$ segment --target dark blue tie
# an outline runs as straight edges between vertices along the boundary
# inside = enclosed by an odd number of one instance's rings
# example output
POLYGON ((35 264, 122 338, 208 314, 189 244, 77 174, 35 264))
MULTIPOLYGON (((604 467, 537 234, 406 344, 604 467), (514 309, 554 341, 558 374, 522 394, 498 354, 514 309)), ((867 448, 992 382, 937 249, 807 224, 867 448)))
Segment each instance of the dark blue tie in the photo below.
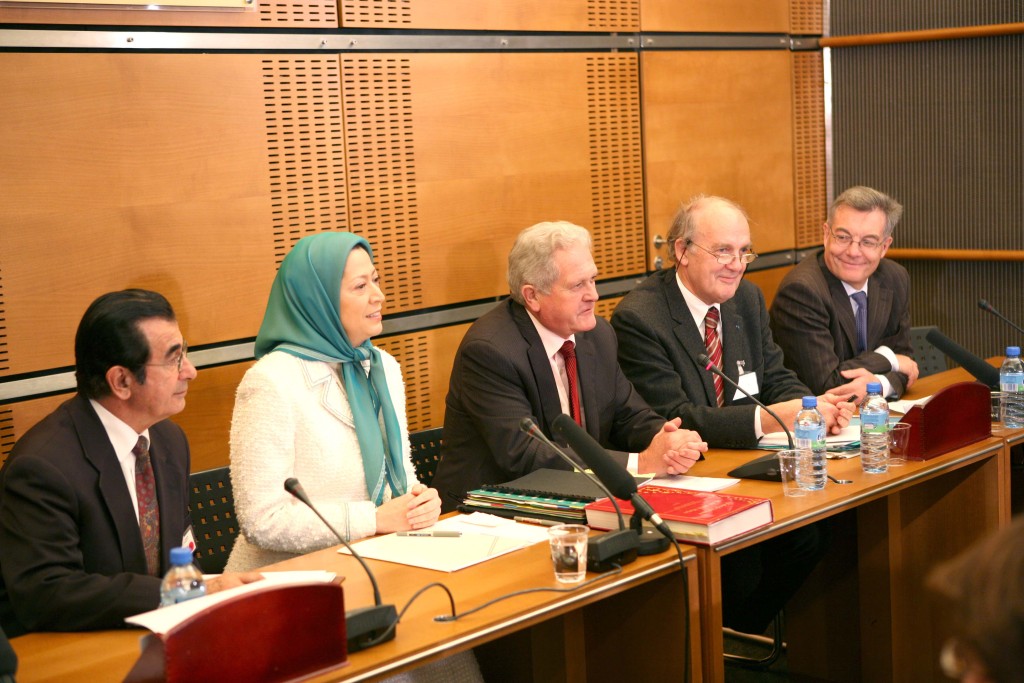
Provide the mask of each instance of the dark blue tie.
POLYGON ((865 351, 867 347, 867 295, 862 291, 852 293, 851 297, 856 304, 855 320, 856 324, 857 340, 857 353, 859 354, 865 351))

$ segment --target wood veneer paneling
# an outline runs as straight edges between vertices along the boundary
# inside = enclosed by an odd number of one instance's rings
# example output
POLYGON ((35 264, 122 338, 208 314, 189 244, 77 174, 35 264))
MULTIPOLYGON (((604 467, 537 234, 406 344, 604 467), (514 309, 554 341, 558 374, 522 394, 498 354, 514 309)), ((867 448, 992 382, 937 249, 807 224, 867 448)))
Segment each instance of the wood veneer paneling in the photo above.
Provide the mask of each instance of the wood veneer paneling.
POLYGON ((722 195, 739 203, 749 214, 755 250, 764 253, 794 248, 795 239, 792 54, 784 51, 690 51, 643 53, 642 60, 644 139, 647 191, 648 233, 665 236, 671 221, 682 202, 699 193, 722 195))
POLYGON ((533 0, 491 0, 484 2, 477 0, 340 0, 342 23, 344 27, 367 28, 444 29, 536 31, 635 31, 639 29, 640 0, 533 0))
POLYGON ((793 53, 794 168, 795 234, 797 248, 804 248, 822 244, 822 224, 825 220, 827 209, 826 197, 824 83, 822 56, 820 52, 793 53))
POLYGON ((641 0, 641 30, 652 32, 722 32, 729 33, 746 32, 769 33, 785 33, 789 31, 790 21, 790 0, 758 0, 754 3, 747 0, 641 0))
POLYGON ((144 54, 0 54, 0 106, 6 119, 0 130, 0 173, 6 184, 0 203, 0 303, 4 336, 0 338, 0 376, 72 365, 73 333, 84 309, 100 293, 132 286, 154 289, 168 296, 191 345, 253 337, 258 329, 276 267, 289 245, 306 233, 347 227, 339 64, 336 56, 144 54))
POLYGON ((395 291, 391 312, 506 295, 507 254, 516 235, 525 227, 544 220, 569 220, 592 229, 597 263, 603 278, 643 271, 644 255, 638 72, 635 55, 572 53, 492 54, 488 53, 343 55, 342 62, 351 227, 376 245, 395 242, 393 260, 406 259, 393 274, 395 291))
POLYGON ((134 8, 116 9, 81 8, 59 9, 40 7, 0 7, 0 23, 21 24, 48 24, 96 26, 167 26, 241 28, 339 28, 336 0, 257 0, 257 8, 253 11, 229 11, 151 10, 134 8))

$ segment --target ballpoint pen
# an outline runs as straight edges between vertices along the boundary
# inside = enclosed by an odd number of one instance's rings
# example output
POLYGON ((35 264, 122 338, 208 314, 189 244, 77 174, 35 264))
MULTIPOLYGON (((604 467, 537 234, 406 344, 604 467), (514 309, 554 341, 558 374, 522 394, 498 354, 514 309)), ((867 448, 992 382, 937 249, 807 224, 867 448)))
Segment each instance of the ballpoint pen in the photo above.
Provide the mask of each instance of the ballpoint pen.
POLYGON ((449 538, 459 537, 463 534, 459 531, 433 530, 425 530, 423 531, 400 531, 396 533, 397 536, 406 537, 426 537, 449 538))
POLYGON ((554 526, 558 524, 558 522, 522 516, 514 516, 513 519, 515 522, 546 526, 554 526))

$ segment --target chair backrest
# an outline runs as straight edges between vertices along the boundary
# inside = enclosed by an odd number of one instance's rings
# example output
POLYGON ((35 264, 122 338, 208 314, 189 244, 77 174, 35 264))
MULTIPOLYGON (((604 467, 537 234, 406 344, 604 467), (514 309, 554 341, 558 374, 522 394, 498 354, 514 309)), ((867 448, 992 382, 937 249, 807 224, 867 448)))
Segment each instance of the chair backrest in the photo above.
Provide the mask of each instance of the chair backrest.
POLYGON ((417 477, 421 483, 429 486, 434 476, 440 457, 442 442, 442 428, 439 427, 410 433, 411 456, 417 477))
POLYGON ((196 554, 204 573, 222 573, 238 533, 229 471, 229 467, 221 467, 204 471, 192 473, 190 477, 190 499, 189 508, 197 546, 196 554))
POLYGON ((911 340, 914 351, 914 357, 918 364, 919 376, 923 377, 947 370, 948 368, 946 356, 929 342, 926 337, 931 330, 936 330, 937 326, 918 326, 911 328, 911 340))

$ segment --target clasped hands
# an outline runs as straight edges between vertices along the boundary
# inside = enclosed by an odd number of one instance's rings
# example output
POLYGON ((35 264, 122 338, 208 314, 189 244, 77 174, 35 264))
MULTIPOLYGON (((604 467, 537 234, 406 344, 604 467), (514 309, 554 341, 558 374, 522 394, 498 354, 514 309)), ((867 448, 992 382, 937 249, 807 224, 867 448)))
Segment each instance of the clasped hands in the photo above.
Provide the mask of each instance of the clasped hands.
POLYGON ((648 448, 639 454, 638 471, 642 473, 653 473, 658 476, 682 474, 687 471, 701 458, 701 454, 707 451, 708 447, 697 432, 681 428, 681 418, 677 417, 665 423, 660 431, 656 434, 648 448))

